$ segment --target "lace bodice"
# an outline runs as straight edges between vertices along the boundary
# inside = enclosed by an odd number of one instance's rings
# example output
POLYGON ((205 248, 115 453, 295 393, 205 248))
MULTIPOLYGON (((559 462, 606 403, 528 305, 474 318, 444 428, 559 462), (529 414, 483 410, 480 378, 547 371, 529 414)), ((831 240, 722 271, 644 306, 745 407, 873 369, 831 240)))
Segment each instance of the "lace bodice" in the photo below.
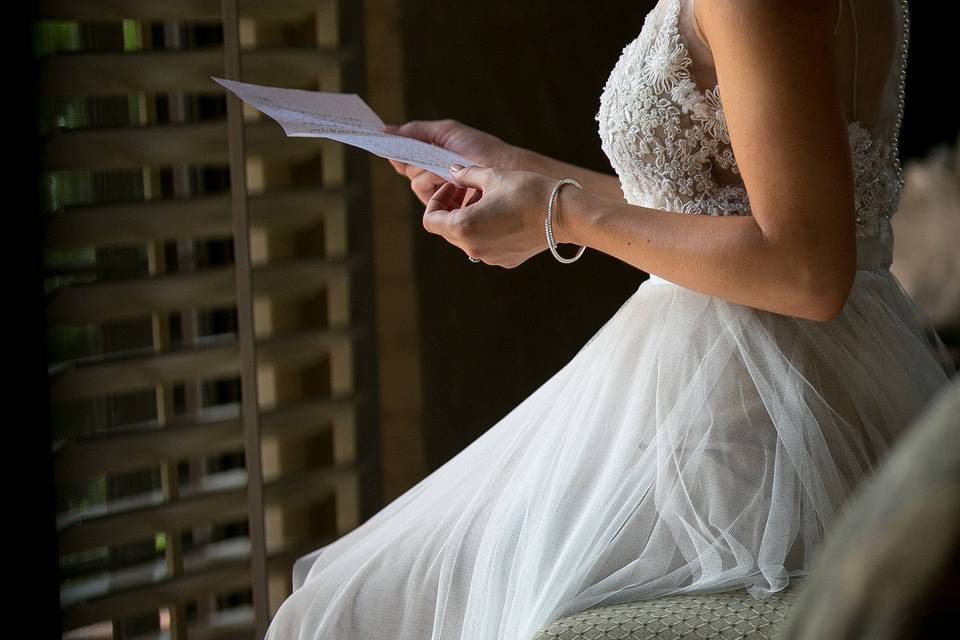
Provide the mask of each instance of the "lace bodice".
MULTIPOLYGON (((751 215, 750 202, 731 146, 718 85, 704 90, 697 85, 691 72, 692 58, 680 21, 682 0, 661 0, 647 15, 638 37, 625 46, 604 87, 597 116, 602 147, 619 178, 627 203, 683 213, 714 215, 751 215)), ((908 25, 905 0, 900 0, 900 49, 894 54, 891 75, 896 81, 896 93, 887 97, 898 102, 889 110, 897 112, 895 122, 888 124, 886 133, 873 134, 858 118, 848 122, 848 134, 854 173, 857 237, 890 237, 890 218, 898 206, 903 180, 897 151, 900 122, 902 118, 908 25)))

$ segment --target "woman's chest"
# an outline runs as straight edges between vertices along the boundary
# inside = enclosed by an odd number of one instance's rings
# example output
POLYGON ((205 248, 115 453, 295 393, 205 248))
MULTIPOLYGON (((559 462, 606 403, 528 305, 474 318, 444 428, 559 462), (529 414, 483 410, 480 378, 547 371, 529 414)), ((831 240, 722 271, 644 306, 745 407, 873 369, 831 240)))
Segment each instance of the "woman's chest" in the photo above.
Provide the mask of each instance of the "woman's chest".
POLYGON ((684 29, 683 0, 661 0, 647 15, 639 35, 624 47, 605 84, 596 117, 603 149, 619 176, 627 201, 677 210, 720 214, 745 212, 749 207, 732 149, 717 85, 702 91, 694 75, 694 62, 684 29))

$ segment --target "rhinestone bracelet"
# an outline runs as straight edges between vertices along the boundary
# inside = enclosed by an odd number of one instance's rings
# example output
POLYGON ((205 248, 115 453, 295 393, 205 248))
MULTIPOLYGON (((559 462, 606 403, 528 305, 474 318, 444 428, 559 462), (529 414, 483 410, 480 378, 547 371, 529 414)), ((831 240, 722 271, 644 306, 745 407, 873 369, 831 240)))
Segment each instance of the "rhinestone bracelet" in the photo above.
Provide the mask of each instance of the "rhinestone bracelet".
POLYGON ((571 258, 565 258, 559 255, 557 251, 557 245, 554 239, 552 225, 552 220, 555 204, 560 188, 565 184, 572 184, 582 190, 581 185, 575 180, 571 178, 565 178, 558 181, 553 189, 549 200, 547 214, 545 220, 545 228, 548 247, 558 261, 565 263, 571 263, 579 259, 585 250, 586 246, 582 245, 576 255, 571 258))

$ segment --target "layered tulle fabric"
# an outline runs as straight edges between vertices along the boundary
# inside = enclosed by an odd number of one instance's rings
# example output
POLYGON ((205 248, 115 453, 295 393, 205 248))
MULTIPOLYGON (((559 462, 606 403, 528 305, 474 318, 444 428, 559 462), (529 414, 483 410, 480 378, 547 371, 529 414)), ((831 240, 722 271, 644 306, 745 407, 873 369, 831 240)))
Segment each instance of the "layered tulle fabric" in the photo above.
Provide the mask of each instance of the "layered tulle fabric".
POLYGON ((889 269, 860 270, 842 314, 827 323, 805 320, 731 303, 654 278, 645 282, 564 367, 469 446, 354 531, 296 562, 293 593, 280 607, 267 634, 267 639, 525 640, 555 618, 594 606, 684 592, 723 590, 746 586, 757 598, 784 588, 793 577, 804 575, 838 513, 859 483, 871 474, 904 429, 953 372, 942 344, 889 269))

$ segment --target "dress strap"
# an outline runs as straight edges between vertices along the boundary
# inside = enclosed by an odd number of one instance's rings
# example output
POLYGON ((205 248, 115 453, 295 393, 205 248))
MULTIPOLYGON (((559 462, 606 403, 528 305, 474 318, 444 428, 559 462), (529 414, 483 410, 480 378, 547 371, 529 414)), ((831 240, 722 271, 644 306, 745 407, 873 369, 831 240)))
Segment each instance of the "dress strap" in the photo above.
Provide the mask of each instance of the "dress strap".
POLYGON ((858 59, 858 33, 855 10, 853 4, 853 0, 849 0, 854 32, 854 54, 853 77, 853 105, 852 118, 856 120, 857 94, 858 59))
MULTIPOLYGON (((858 58, 858 32, 856 18, 855 8, 852 0, 847 0, 850 6, 851 18, 853 24, 854 48, 853 79, 853 101, 852 118, 856 120, 857 94, 858 58)), ((839 11, 833 34, 835 36, 839 28, 843 11, 843 0, 839 0, 839 11)))

